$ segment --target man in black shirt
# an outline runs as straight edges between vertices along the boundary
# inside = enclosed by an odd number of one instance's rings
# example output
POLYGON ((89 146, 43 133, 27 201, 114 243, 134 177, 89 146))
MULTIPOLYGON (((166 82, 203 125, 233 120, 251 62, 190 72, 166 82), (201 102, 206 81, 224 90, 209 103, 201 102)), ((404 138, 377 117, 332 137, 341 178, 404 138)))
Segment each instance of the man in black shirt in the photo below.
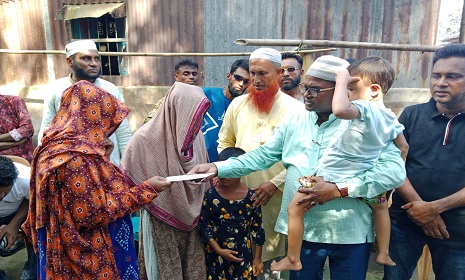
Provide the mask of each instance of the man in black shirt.
POLYGON ((465 44, 451 44, 437 50, 434 55, 430 81, 431 100, 427 103, 407 107, 398 119, 405 127, 404 134, 409 144, 409 150, 406 162, 407 178, 401 188, 396 189, 393 195, 393 202, 390 210, 392 231, 391 231, 390 256, 397 265, 393 267, 384 266, 385 279, 410 279, 426 243, 431 251, 434 272, 437 279, 465 279, 465 44))

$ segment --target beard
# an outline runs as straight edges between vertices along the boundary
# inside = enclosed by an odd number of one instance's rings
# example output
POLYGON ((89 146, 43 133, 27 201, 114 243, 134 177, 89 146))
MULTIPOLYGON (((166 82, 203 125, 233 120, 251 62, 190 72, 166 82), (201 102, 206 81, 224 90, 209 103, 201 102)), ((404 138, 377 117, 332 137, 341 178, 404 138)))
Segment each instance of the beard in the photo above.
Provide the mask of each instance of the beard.
POLYGON ((297 78, 290 83, 284 84, 282 84, 281 89, 284 91, 288 91, 292 90, 297 87, 300 83, 301 82, 301 78, 299 75, 297 78))
POLYGON ((249 94, 246 101, 250 101, 257 110, 261 113, 269 114, 273 106, 275 97, 279 89, 278 81, 274 80, 266 89, 262 90, 258 90, 253 87, 252 82, 249 88, 249 94))
POLYGON ((101 68, 97 74, 88 74, 86 71, 75 64, 73 64, 73 70, 76 75, 77 76, 84 80, 93 80, 97 79, 100 75, 102 71, 102 69, 101 68))

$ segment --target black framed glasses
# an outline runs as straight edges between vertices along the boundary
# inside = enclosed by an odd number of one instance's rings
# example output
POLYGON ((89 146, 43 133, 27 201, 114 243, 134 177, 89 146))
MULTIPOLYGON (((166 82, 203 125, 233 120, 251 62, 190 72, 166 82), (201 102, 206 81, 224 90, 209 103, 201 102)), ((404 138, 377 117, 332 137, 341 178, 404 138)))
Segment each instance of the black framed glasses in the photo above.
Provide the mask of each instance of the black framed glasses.
POLYGON ((246 84, 247 85, 249 83, 250 79, 247 79, 237 74, 233 74, 234 79, 235 79, 240 82, 243 81, 245 85, 246 84))
POLYGON ((281 68, 281 74, 284 74, 286 70, 287 71, 289 72, 287 73, 292 73, 296 71, 296 70, 300 70, 302 69, 298 69, 294 67, 289 67, 287 68, 281 68))
POLYGON ((304 95, 308 90, 309 96, 316 98, 319 94, 320 92, 335 89, 335 87, 326 88, 322 88, 308 87, 303 83, 301 83, 297 86, 299 86, 299 89, 304 95))

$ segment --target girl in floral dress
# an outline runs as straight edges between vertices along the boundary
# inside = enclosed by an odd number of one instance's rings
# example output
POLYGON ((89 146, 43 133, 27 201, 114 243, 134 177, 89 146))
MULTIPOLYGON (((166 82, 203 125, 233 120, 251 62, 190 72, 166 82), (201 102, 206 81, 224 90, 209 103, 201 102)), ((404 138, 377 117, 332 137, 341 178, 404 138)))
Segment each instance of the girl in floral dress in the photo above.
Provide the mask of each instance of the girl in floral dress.
MULTIPOLYGON (((263 264, 261 258, 261 248, 264 243, 265 237, 262 222, 261 209, 254 207, 251 199, 253 192, 240 182, 240 178, 220 178, 219 185, 206 191, 203 203, 199 225, 199 230, 205 244, 207 271, 207 279, 254 279, 263 272, 263 264), (255 244, 253 252, 251 241, 255 244)), ((239 148, 229 147, 220 153, 218 159, 220 161, 246 153, 239 148)))

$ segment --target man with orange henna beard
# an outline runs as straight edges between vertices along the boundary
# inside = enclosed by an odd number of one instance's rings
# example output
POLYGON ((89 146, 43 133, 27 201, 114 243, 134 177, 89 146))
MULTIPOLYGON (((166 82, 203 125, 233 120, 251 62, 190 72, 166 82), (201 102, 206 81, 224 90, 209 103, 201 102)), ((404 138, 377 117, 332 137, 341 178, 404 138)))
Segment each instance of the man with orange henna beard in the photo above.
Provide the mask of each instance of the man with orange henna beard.
MULTIPOLYGON (((249 66, 251 82, 249 87, 248 94, 237 97, 232 101, 225 114, 223 123, 219 133, 218 152, 228 147, 239 147, 247 152, 256 149, 270 138, 276 125, 285 117, 296 112, 304 109, 303 103, 280 91, 278 81, 281 70, 281 54, 276 50, 269 48, 259 48, 252 53, 249 60, 249 66)), ((268 169, 255 172, 242 178, 243 183, 252 188, 255 193, 251 199, 255 199, 254 206, 262 206, 263 223, 265 230, 265 243, 262 250, 262 258, 265 266, 264 279, 280 279, 279 271, 271 273, 270 268, 271 261, 285 255, 285 240, 282 235, 274 231, 275 224, 280 210, 285 176, 285 169, 282 162, 278 162, 268 169)))

